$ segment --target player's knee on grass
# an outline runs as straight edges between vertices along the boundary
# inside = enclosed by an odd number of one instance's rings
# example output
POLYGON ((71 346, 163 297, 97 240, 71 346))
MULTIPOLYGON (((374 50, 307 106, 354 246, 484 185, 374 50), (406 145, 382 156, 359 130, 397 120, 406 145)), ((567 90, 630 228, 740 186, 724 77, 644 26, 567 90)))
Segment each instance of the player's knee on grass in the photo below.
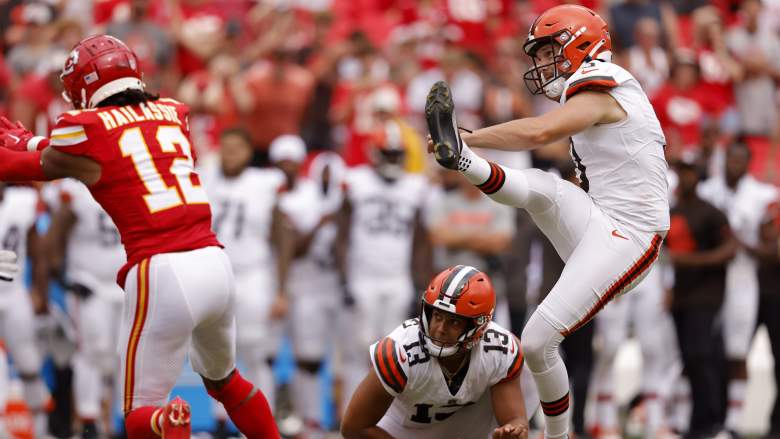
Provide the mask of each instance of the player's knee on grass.
POLYGON ((310 374, 317 374, 322 366, 322 360, 300 360, 296 360, 297 368, 310 374))
POLYGON ((521 338, 521 344, 523 348, 523 352, 529 368, 532 372, 542 372, 554 365, 559 356, 558 349, 563 337, 556 329, 537 314, 533 314, 530 318, 523 331, 521 338))

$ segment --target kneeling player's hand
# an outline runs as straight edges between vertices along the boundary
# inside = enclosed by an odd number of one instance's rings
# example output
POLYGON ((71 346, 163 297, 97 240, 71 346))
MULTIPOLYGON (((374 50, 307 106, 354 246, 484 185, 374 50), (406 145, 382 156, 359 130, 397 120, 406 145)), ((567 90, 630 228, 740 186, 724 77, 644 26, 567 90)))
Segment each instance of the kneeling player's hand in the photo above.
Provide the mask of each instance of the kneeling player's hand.
POLYGON ((15 277, 19 269, 17 261, 17 256, 15 252, 7 250, 0 250, 0 281, 12 282, 15 277))
POLYGON ((528 435, 528 430, 527 426, 523 425, 509 424, 505 425, 495 429, 492 436, 493 439, 527 439, 528 435))

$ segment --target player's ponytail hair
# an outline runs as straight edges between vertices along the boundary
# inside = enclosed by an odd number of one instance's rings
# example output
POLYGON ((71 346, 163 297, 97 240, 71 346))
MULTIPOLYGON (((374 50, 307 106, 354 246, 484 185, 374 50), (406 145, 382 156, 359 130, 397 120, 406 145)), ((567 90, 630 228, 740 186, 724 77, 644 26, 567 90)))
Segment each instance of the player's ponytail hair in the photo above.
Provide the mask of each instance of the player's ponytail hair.
POLYGON ((159 99, 159 95, 149 93, 143 90, 135 89, 129 89, 113 95, 112 95, 98 103, 95 107, 120 106, 135 105, 151 101, 155 101, 159 99))

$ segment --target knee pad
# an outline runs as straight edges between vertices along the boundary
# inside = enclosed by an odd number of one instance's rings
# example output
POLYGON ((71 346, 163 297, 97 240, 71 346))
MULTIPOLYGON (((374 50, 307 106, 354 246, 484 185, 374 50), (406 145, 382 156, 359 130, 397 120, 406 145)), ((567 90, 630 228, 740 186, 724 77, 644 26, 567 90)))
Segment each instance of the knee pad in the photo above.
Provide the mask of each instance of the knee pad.
POLYGON ((558 358, 558 349, 563 337, 553 326, 536 313, 534 313, 529 320, 524 329, 522 335, 521 340, 524 356, 528 364, 529 369, 533 372, 542 372, 546 370, 554 364, 558 358))
POLYGON ((297 368, 312 375, 316 375, 319 371, 323 364, 322 360, 300 360, 296 360, 297 368))

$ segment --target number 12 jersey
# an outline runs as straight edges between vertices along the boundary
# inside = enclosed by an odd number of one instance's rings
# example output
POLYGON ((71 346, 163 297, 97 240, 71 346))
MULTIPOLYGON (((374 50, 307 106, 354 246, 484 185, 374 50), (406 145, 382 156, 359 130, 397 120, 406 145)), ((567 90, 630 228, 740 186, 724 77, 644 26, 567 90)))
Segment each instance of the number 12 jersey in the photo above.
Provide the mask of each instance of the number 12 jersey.
POLYGON ((127 255, 127 262, 119 271, 117 281, 122 287, 128 270, 144 258, 160 253, 179 252, 220 245, 211 229, 211 213, 206 194, 193 167, 195 158, 189 139, 188 107, 172 99, 162 98, 155 101, 119 107, 113 106, 64 113, 59 117, 51 135, 51 147, 68 154, 84 156, 100 163, 102 172, 99 181, 89 188, 92 195, 110 216, 119 230, 127 255))

